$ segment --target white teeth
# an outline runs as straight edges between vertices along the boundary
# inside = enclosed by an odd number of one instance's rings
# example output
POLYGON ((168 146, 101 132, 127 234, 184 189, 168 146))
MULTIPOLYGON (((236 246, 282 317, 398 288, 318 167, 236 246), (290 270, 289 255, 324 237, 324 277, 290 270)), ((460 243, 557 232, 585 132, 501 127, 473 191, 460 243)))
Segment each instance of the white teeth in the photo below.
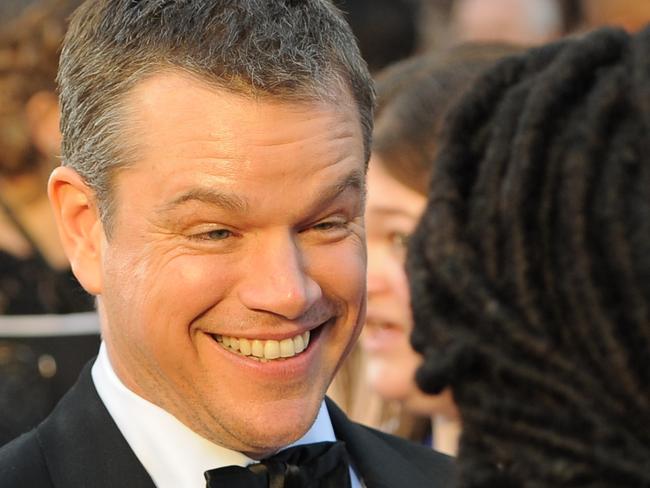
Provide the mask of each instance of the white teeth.
POLYGON ((256 357, 264 357, 264 346, 261 340, 253 340, 251 346, 251 354, 256 357))
POLYGON ((295 351, 293 339, 290 338, 280 341, 279 346, 279 351, 280 357, 291 357, 295 355, 296 351, 295 351))
POLYGON ((305 348, 304 340, 303 339, 302 335, 299 335, 294 337, 292 341, 293 343, 294 350, 296 354, 302 352, 305 348))
POLYGON ((280 346, 278 341, 274 340, 267 340, 264 347, 264 357, 267 359, 277 359, 280 355, 280 346))
POLYGON ((251 355, 252 352, 251 343, 248 339, 244 338, 240 338, 239 341, 239 348, 240 352, 244 355, 251 355))
POLYGON ((308 347, 311 332, 307 331, 299 335, 279 341, 275 340, 263 340, 231 337, 215 335, 216 340, 225 348, 243 355, 264 361, 282 358, 290 358, 302 352, 308 347))

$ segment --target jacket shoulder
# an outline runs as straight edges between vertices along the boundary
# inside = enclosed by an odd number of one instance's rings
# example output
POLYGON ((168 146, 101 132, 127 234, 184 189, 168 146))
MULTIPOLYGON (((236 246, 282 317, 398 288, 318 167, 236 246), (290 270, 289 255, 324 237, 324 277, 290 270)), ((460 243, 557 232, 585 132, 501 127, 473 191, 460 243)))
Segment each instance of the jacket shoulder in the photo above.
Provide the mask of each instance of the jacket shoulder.
POLYGON ((35 430, 23 435, 0 448, 0 488, 52 488, 49 472, 35 430))
POLYGON ((371 435, 377 438, 391 447, 398 452, 413 465, 415 466, 428 478, 443 483, 439 486, 450 486, 455 477, 456 470, 453 458, 449 456, 436 451, 429 447, 417 444, 413 442, 363 425, 357 424, 358 427, 365 430, 371 435))
POLYGON ((347 417, 330 399, 326 398, 327 406, 337 438, 345 442, 353 464, 368 486, 423 488, 431 488, 435 487, 446 488, 455 485, 455 471, 453 459, 429 448, 351 421, 347 417))

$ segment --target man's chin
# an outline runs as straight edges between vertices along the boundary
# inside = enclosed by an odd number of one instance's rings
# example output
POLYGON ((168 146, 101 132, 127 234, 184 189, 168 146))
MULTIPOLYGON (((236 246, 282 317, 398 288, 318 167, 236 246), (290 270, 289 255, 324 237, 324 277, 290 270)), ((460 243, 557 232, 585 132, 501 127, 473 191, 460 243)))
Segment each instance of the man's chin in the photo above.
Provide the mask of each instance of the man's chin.
POLYGON ((244 437, 240 438, 246 445, 239 450, 252 459, 261 459, 270 455, 291 444, 304 436, 311 426, 313 422, 309 423, 302 421, 289 425, 281 425, 273 427, 260 429, 253 433, 248 433, 248 443, 244 437))
POLYGON ((313 424, 318 414, 322 400, 307 401, 303 398, 299 400, 268 401, 263 404, 243 406, 239 410, 239 416, 228 419, 222 419, 217 428, 204 434, 208 439, 224 447, 241 452, 254 459, 263 458, 296 441, 306 434, 313 424))

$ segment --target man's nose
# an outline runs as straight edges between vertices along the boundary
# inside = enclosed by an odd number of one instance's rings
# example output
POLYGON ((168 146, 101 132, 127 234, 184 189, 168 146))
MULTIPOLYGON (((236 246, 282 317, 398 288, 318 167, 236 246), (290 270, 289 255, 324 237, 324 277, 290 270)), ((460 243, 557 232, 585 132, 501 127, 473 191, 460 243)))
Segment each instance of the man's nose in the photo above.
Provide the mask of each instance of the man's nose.
POLYGON ((269 312, 293 320, 299 318, 317 302, 322 296, 322 291, 319 285, 307 272, 304 254, 294 236, 288 232, 267 240, 258 242, 252 253, 249 263, 247 276, 240 285, 238 296, 243 305, 252 310, 269 312))

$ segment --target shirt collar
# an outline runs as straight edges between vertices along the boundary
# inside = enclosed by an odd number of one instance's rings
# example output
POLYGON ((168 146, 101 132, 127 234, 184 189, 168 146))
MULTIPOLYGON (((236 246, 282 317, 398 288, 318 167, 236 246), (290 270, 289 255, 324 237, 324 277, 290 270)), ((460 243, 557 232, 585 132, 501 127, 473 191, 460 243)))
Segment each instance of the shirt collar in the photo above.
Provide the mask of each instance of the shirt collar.
MULTIPOLYGON (((246 466, 256 461, 239 452, 219 446, 198 435, 166 411, 129 390, 117 376, 112 367, 103 342, 92 370, 92 378, 100 398, 136 456, 149 474, 158 488, 198 487, 205 486, 203 474, 206 470, 232 465, 246 466)), ((324 401, 313 425, 304 436, 291 445, 336 440, 332 424, 324 401)))

